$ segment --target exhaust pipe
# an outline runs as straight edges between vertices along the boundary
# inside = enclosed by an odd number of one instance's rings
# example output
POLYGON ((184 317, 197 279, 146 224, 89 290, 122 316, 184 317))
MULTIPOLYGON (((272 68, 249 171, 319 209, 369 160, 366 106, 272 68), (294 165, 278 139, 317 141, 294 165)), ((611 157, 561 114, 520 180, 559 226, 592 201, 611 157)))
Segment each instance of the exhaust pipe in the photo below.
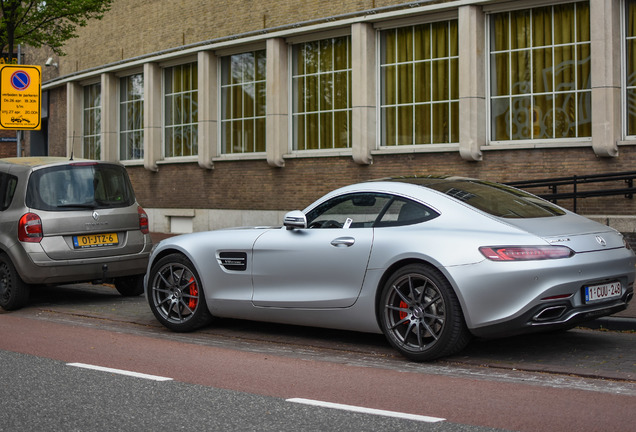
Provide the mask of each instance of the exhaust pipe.
POLYGON ((559 306, 554 306, 546 308, 542 310, 533 317, 534 321, 542 322, 547 321, 558 319, 567 310, 567 306, 561 305, 559 306))

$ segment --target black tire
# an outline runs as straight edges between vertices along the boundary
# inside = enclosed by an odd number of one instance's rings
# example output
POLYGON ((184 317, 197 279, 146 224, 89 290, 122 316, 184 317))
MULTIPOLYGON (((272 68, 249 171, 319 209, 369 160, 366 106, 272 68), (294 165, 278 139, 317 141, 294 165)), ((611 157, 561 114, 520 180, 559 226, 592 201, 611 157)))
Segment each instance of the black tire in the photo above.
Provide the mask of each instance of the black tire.
POLYGON ((153 265, 149 274, 148 285, 148 301, 151 309, 156 318, 165 326, 171 330, 178 332, 187 332, 195 330, 212 322, 212 316, 207 307, 201 281, 194 266, 184 255, 176 253, 162 258, 157 263, 153 265))
POLYGON ((131 297, 138 296, 144 292, 144 275, 135 275, 133 276, 115 278, 114 283, 115 287, 119 293, 123 296, 127 297, 131 297))
POLYGON ((20 309, 28 302, 30 286, 23 281, 18 274, 12 262, 7 255, 1 253, 0 258, 0 307, 8 311, 20 309))
POLYGON ((470 340, 470 334, 467 329, 459 301, 450 284, 438 270, 424 264, 410 264, 396 271, 387 281, 382 291, 378 311, 382 330, 391 345, 407 358, 416 361, 425 361, 453 354, 464 348, 470 340))

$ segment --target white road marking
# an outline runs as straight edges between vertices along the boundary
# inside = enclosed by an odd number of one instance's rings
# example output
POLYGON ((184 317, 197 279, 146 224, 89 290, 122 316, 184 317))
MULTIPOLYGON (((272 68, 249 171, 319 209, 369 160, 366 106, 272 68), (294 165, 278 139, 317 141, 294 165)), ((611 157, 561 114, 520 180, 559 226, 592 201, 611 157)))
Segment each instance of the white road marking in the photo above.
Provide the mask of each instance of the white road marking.
POLYGON ((327 402, 307 399, 299 398, 292 398, 285 401, 289 402, 303 404, 321 407, 343 410, 354 412, 398 418, 431 423, 444 421, 447 419, 427 416, 417 415, 399 412, 375 409, 327 402))
POLYGON ((158 376, 146 374, 130 371, 118 369, 103 367, 99 366, 80 363, 67 363, 68 366, 70 366, 88 369, 106 372, 124 375, 157 381, 171 381, 172 378, 158 376))

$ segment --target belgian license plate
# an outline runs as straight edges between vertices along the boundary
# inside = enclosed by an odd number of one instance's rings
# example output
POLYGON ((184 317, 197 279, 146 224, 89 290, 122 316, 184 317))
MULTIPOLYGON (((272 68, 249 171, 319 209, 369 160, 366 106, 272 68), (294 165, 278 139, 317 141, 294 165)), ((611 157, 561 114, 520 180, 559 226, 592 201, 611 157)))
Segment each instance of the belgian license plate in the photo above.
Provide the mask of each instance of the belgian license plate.
POLYGON ((74 248, 91 248, 109 246, 118 245, 118 237, 117 233, 103 233, 101 234, 95 234, 75 236, 73 238, 74 248))
POLYGON ((585 288, 585 303, 591 302, 610 299, 617 298, 622 295, 622 287, 620 282, 616 281, 603 284, 586 286, 585 288))

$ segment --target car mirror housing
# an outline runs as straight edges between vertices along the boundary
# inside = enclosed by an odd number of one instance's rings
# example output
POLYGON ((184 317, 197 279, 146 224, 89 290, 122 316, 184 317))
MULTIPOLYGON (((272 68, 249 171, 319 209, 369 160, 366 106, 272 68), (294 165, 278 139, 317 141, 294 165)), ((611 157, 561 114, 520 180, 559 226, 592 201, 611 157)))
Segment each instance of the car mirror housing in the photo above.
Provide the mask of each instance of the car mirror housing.
POLYGON ((296 229, 303 229, 307 227, 307 221, 306 216, 302 212, 298 210, 294 210, 285 214, 283 223, 285 227, 289 230, 296 229))

